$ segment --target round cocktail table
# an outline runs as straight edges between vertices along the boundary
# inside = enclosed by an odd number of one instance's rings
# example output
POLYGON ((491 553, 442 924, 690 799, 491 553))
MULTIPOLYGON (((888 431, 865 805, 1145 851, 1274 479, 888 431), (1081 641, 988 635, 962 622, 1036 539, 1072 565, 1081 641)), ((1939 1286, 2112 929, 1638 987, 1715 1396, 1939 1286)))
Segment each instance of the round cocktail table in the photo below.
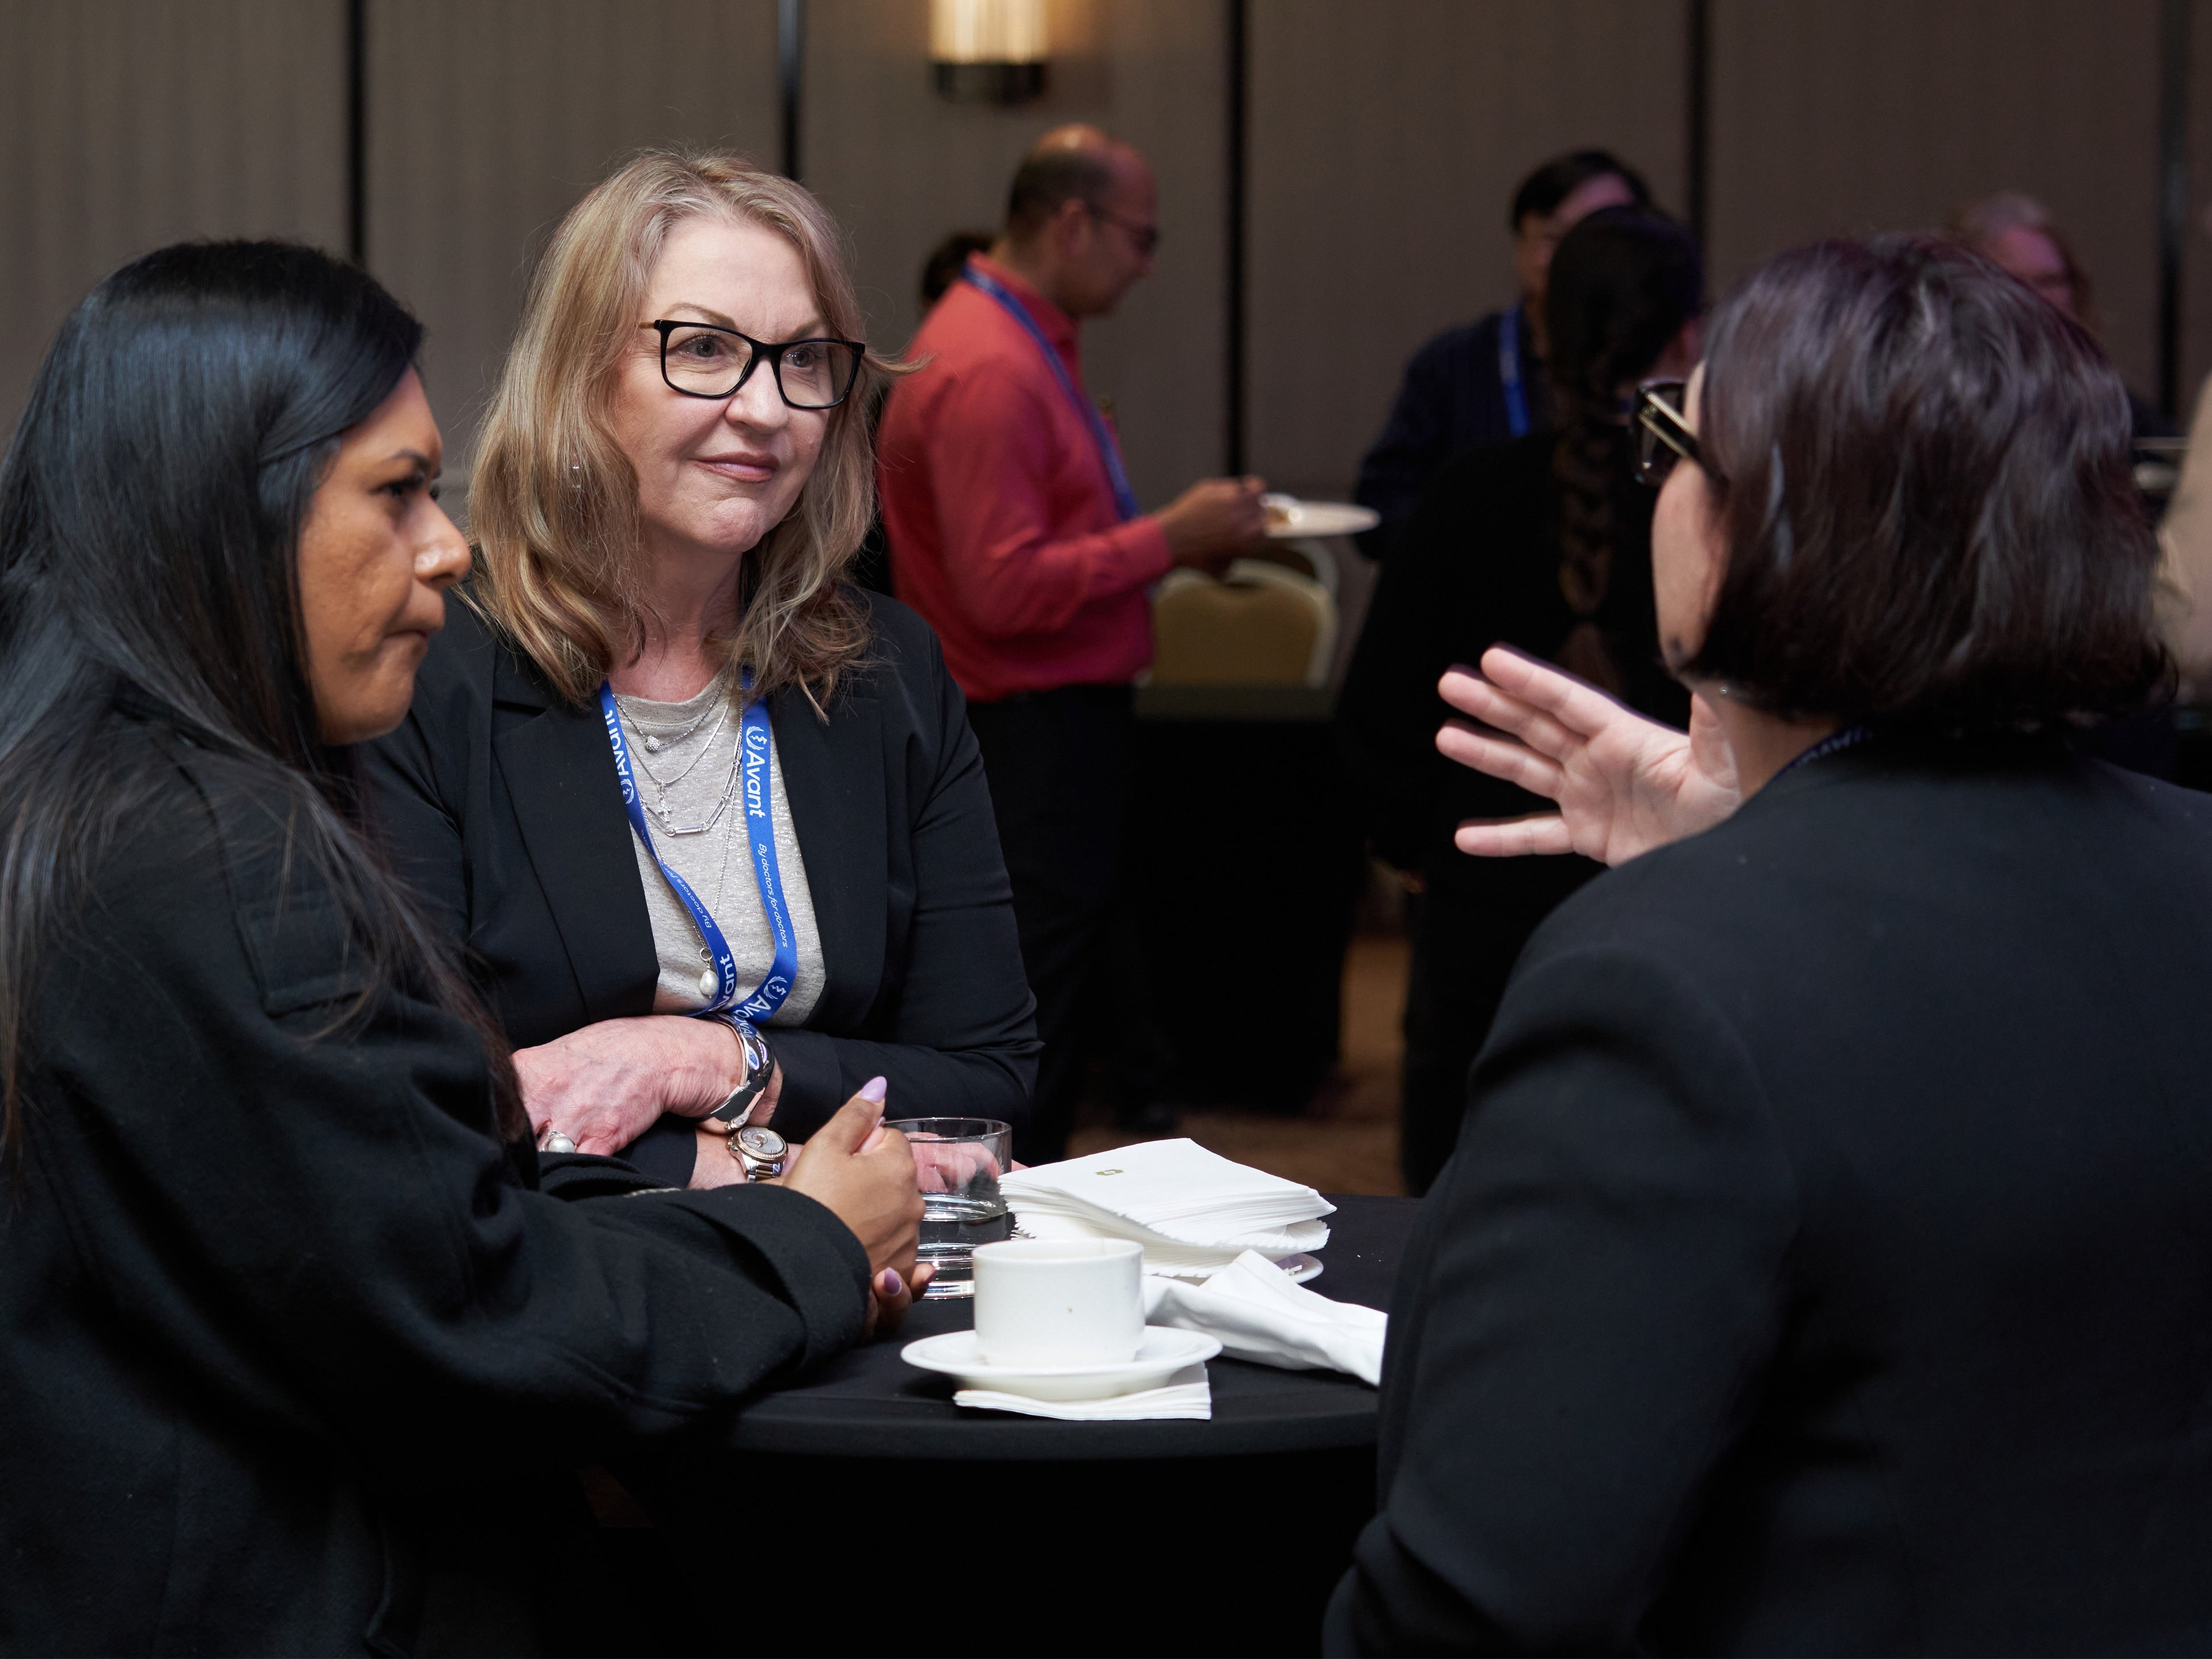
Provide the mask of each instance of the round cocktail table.
MULTIPOLYGON (((907 1341, 971 1324, 971 1304, 953 1299, 919 1305, 902 1327, 746 1408, 725 1437, 727 1453, 628 1476, 657 1521, 656 1539, 686 1553, 702 1648, 724 1652, 962 1654, 1292 1653, 1317 1650, 1321 1611, 1374 1504, 1376 1391, 1338 1372, 1290 1371, 1221 1358, 1209 1363, 1212 1420, 1076 1424, 956 1407, 950 1380, 905 1365, 898 1352, 907 1341), (726 1574, 710 1565, 722 1550, 733 1559, 726 1574), (766 1598, 738 1586, 775 1585, 766 1598)), ((1417 1201, 1342 1196, 1314 1291, 1384 1308, 1417 1201)))

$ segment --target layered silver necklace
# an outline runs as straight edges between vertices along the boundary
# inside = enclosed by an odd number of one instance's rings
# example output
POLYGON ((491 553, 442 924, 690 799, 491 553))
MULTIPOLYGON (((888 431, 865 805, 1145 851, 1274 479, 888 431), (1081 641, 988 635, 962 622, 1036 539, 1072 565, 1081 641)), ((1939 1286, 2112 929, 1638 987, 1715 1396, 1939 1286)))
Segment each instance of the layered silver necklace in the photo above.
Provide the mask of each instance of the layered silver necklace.
POLYGON ((666 834, 678 838, 706 834, 716 826, 735 797, 740 770, 740 745, 732 744, 728 775, 715 805, 703 822, 688 824, 679 822, 670 800, 671 792, 684 783, 712 751, 718 738, 727 726, 732 701, 726 694, 726 676, 718 677, 714 707, 702 711, 682 732, 665 736, 645 732, 625 710, 623 721, 638 738, 637 747, 652 755, 674 750, 695 737, 712 713, 716 720, 696 754, 672 776, 662 777, 633 749, 633 762, 652 787, 652 797, 643 803, 666 834))

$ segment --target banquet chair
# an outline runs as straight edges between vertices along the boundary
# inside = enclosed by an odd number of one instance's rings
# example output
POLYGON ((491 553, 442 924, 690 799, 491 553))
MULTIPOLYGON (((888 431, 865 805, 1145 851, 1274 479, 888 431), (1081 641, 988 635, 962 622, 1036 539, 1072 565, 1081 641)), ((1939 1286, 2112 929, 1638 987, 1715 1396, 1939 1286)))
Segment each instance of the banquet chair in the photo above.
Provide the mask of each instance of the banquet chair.
POLYGON ((1240 558, 1220 580, 1186 568, 1171 572, 1157 588, 1152 604, 1156 650, 1149 683, 1155 685, 1284 685, 1316 687, 1326 685, 1339 625, 1334 601, 1322 583, 1274 562, 1240 558))

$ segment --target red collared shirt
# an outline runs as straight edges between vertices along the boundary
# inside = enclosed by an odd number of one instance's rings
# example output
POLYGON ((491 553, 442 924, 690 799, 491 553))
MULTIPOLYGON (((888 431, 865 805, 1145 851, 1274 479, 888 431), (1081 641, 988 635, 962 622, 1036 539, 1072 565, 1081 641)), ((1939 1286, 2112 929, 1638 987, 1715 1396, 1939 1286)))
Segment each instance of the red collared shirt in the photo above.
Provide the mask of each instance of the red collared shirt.
MULTIPOLYGON (((931 311, 908 349, 922 367, 890 394, 878 434, 880 494, 896 589, 938 632, 950 670, 971 701, 988 702, 1071 684, 1126 684, 1152 661, 1152 641, 1146 589, 1171 567, 1168 544, 1156 517, 1121 521, 1103 459, 1089 422, 1054 375, 1036 342, 992 296, 957 281, 931 311)), ((1004 267, 977 255, 975 262, 1016 295, 1054 346, 1079 392, 1083 386, 1075 323, 1004 267)))

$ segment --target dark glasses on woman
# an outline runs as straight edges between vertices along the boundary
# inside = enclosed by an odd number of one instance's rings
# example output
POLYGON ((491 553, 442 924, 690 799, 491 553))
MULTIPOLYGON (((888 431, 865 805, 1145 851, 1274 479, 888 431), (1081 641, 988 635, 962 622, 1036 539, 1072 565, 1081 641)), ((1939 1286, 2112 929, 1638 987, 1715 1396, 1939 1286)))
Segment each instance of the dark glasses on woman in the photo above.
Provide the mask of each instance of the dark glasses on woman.
POLYGON ((865 343, 833 337, 817 337, 777 343, 760 341, 726 327, 689 321, 660 319, 639 325, 659 335, 662 377, 670 388, 688 396, 720 400, 735 395, 763 362, 769 364, 782 401, 793 409, 819 410, 836 407, 850 393, 866 350, 865 343))
POLYGON ((1696 435, 1688 425, 1686 415, 1686 381, 1657 381, 1640 386, 1636 394, 1632 423, 1636 442, 1636 469, 1638 481, 1655 489, 1663 483, 1679 460, 1686 459, 1705 469, 1711 477, 1718 477, 1703 457, 1696 435))

